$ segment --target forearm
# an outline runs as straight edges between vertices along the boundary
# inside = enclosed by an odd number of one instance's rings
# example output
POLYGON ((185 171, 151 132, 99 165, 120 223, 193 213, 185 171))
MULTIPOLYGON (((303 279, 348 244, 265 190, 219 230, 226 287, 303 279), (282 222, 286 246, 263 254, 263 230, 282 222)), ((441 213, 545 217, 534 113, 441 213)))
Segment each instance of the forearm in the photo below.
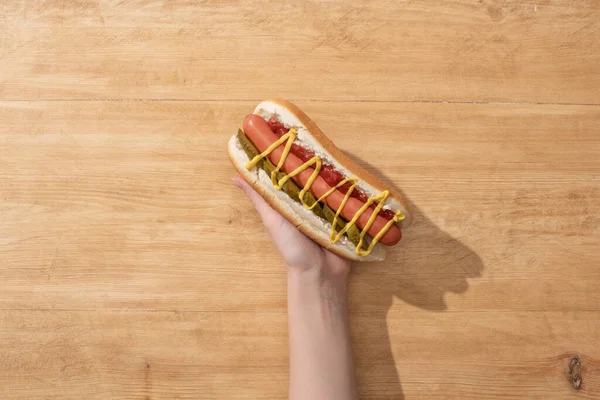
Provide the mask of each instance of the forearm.
POLYGON ((349 331, 348 320, 346 283, 344 279, 322 282, 317 279, 304 279, 300 275, 292 273, 288 275, 288 304, 290 347, 290 400, 309 399, 313 400, 326 399, 358 399, 349 331))

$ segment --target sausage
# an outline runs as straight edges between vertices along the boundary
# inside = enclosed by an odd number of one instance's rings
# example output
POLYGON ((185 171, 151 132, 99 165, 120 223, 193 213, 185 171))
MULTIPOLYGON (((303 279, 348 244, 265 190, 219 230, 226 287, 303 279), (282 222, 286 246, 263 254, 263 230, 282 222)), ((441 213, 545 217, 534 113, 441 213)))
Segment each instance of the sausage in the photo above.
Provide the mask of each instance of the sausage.
MULTIPOLYGON (((243 124, 243 129, 246 135, 261 152, 265 151, 272 144, 279 139, 273 132, 262 117, 252 114, 246 117, 243 124)), ((340 214, 348 221, 352 219, 356 213, 365 203, 356 198, 350 197, 340 214)), ((392 246, 398 243, 402 235, 398 224, 392 224, 390 228, 381 238, 379 242, 385 245, 392 246)), ((315 197, 319 198, 332 188, 322 177, 318 176, 309 189, 315 197)), ((338 210, 341 205, 345 195, 337 189, 324 200, 328 206, 334 210, 338 210)), ((286 158, 282 168, 288 174, 303 164, 302 160, 290 152, 286 158)), ((377 216, 367 233, 373 237, 389 222, 381 216, 377 216)), ((300 186, 304 187, 314 171, 314 168, 309 167, 291 179, 297 182, 300 186)), ((267 156, 274 165, 278 165, 283 153, 285 142, 267 156)), ((374 211, 369 207, 358 219, 356 223, 360 229, 364 228, 374 211)))

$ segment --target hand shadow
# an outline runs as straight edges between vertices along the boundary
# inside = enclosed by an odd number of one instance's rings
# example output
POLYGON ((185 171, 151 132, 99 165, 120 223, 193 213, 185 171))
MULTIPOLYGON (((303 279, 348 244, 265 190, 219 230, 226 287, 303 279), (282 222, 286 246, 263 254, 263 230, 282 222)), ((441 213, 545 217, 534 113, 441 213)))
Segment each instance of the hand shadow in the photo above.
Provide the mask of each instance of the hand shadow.
MULTIPOLYGON (((480 276, 484 267, 481 259, 475 252, 437 227, 421 213, 417 207, 411 203, 414 219, 413 223, 404 233, 403 238, 398 245, 387 250, 387 256, 384 262, 353 265, 350 281, 350 292, 349 305, 358 383, 361 399, 403 399, 404 397, 393 354, 390 339, 399 331, 389 332, 386 320, 387 314, 391 307, 394 296, 410 304, 428 311, 443 311, 447 309, 444 298, 445 292, 462 293, 468 289, 467 279, 480 276)), ((401 193, 380 171, 351 154, 345 153, 348 157, 387 184, 401 193)))

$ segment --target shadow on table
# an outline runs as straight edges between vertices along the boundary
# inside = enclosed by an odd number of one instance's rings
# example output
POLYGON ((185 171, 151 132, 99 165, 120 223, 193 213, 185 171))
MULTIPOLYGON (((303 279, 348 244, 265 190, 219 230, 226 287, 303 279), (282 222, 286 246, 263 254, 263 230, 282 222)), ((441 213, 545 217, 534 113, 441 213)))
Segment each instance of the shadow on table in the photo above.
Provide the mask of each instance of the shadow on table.
MULTIPOLYGON (((479 256, 472 250, 440 229, 424 216, 415 205, 411 204, 415 222, 406 230, 403 240, 396 247, 388 249, 386 261, 361 265, 354 264, 350 279, 350 310, 365 316, 364 321, 369 326, 356 326, 350 321, 354 332, 361 332, 354 346, 359 387, 361 398, 369 398, 404 399, 403 393, 395 362, 402 366, 403 360, 394 360, 390 338, 393 333, 388 330, 386 318, 394 297, 428 311, 443 311, 447 308, 444 297, 447 292, 462 293, 468 289, 468 279, 480 276, 484 266, 479 256), (362 312, 366 304, 369 308, 366 313, 362 312), (364 296, 368 296, 368 300, 363 302, 364 296)), ((345 153, 355 162, 401 193, 380 171, 351 154, 345 153)), ((410 321, 405 322, 400 329, 410 330, 410 321)))

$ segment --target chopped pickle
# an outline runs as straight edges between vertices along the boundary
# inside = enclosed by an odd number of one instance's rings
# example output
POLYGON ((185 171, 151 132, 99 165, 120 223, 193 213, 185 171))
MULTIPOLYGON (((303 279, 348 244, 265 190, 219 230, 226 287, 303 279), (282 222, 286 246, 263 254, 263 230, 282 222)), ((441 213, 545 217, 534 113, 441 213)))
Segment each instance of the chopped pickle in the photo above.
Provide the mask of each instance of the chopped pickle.
MULTIPOLYGON (((353 225, 347 230, 346 235, 351 242, 356 246, 358 246, 360 233, 356 225, 353 225)), ((333 221, 335 216, 335 212, 325 204, 323 206, 323 212, 325 216, 329 223, 333 224, 333 221)), ((343 218, 338 216, 336 227, 336 231, 339 231, 345 227, 347 223, 343 218)))
MULTIPOLYGON (((357 226, 356 225, 352 225, 348 230, 346 234, 349 240, 356 246, 358 246, 360 239, 360 232, 357 226)), ((364 237, 365 239, 365 244, 368 237, 369 239, 369 237, 366 233, 364 237)), ((370 239, 369 242, 370 244, 370 239)))
MULTIPOLYGON (((335 216, 335 212, 330 208, 326 205, 323 205, 323 209, 324 215, 328 222, 332 224, 335 216)), ((338 218, 337 225, 335 229, 337 231, 341 230, 345 226, 345 222, 339 217, 338 218)))
MULTIPOLYGON (((311 208, 316 201, 316 200, 311 192, 307 191, 304 196, 305 203, 311 208)), ((321 204, 316 204, 312 210, 315 214, 321 218, 325 218, 321 204)))
MULTIPOLYGON (((263 168, 268 175, 270 176, 271 174, 275 169, 276 168, 268 158, 266 158, 263 160, 264 164, 263 168)), ((280 174, 283 174, 281 171, 280 174)))
MULTIPOLYGON (((240 128, 237 134, 237 138, 241 144, 242 148, 251 161, 255 157, 260 154, 258 150, 250 140, 246 136, 240 128)), ((329 223, 333 223, 335 212, 325 204, 317 204, 311 211, 321 218, 326 219, 329 223)), ((282 190, 296 202, 300 203, 299 194, 301 189, 295 182, 290 179, 282 185, 282 190)), ((346 234, 350 241, 356 246, 358 245, 360 233, 356 225, 352 225, 348 230, 346 234)), ((265 158, 255 165, 262 169, 270 176, 272 172, 277 168, 274 165, 269 159, 265 158)), ((305 203, 310 207, 317 201, 311 191, 307 191, 304 196, 305 203)), ((347 223, 342 217, 338 217, 336 231, 342 230, 347 223)), ((285 176, 284 172, 279 171, 277 174, 277 179, 280 180, 285 176)), ((366 240, 369 235, 365 235, 366 240)))
MULTIPOLYGON (((248 157, 251 160, 260 154, 258 150, 245 135, 241 129, 239 129, 237 134, 237 138, 248 157)), ((262 160, 257 165, 257 167, 262 168, 262 160)))
MULTIPOLYGON (((284 183, 281 187, 282 190, 290 197, 296 202, 300 203, 299 192, 300 194, 300 188, 293 182, 288 180, 288 181, 284 183)), ((280 171, 277 175, 277 180, 278 180, 282 179, 285 174, 281 172, 280 171)))

